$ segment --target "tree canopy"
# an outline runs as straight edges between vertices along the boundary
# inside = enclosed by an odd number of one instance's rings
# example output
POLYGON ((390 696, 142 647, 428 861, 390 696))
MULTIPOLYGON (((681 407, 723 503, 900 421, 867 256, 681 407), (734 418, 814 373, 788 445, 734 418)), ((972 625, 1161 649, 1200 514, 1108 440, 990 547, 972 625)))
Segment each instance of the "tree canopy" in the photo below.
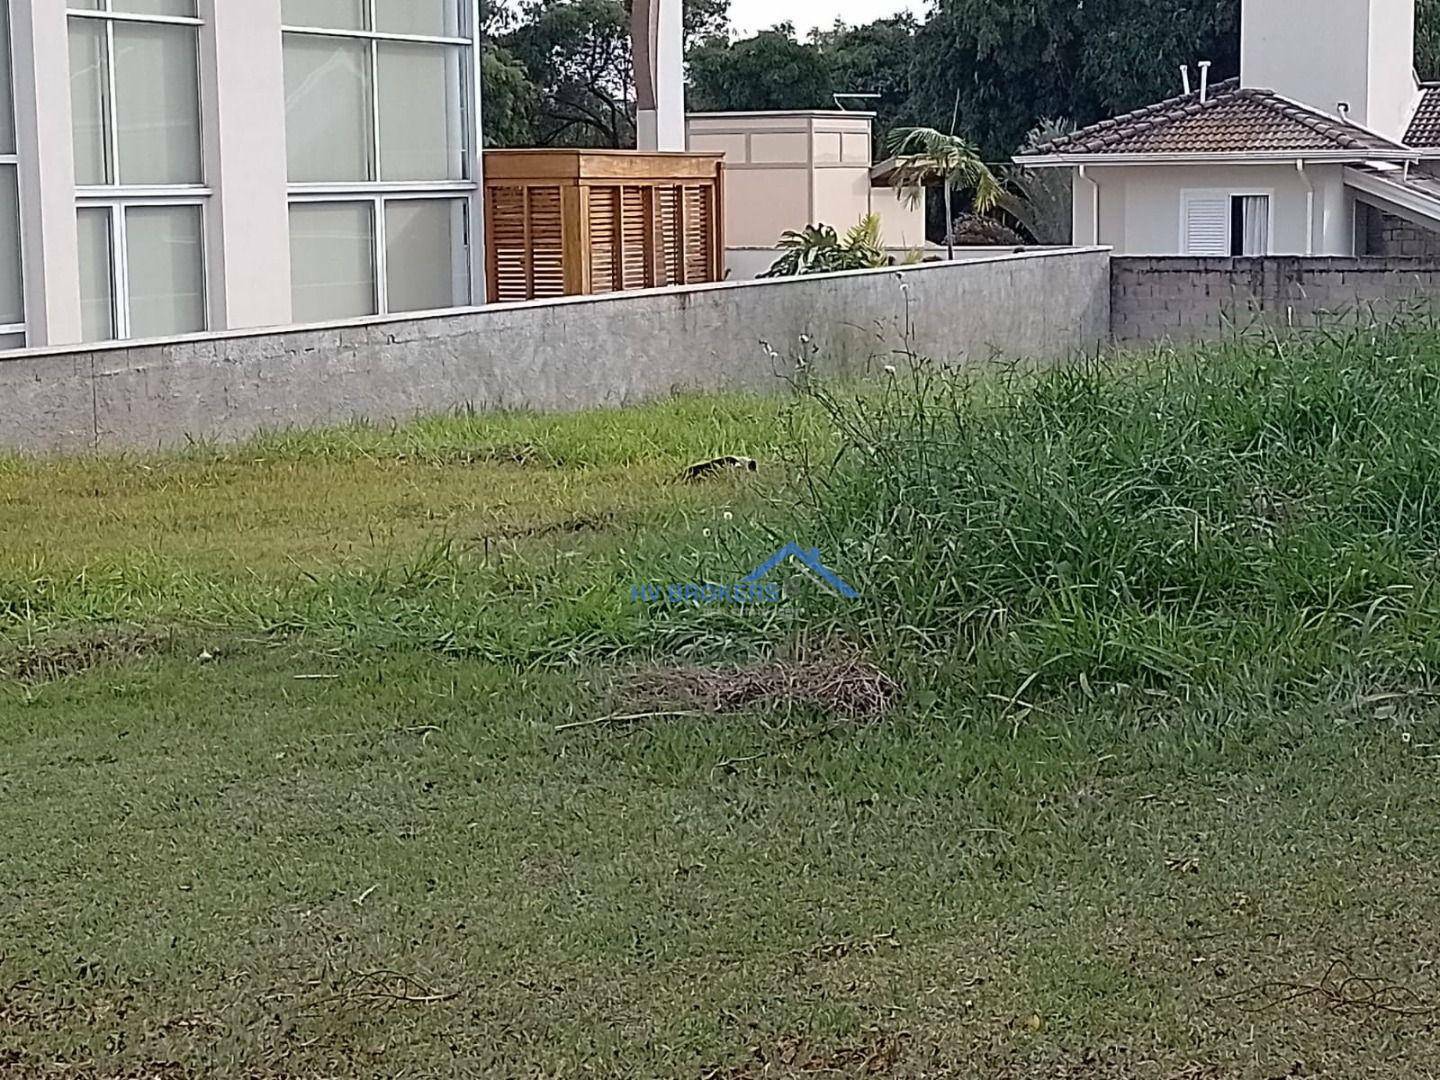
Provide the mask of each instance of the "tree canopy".
MULTIPOLYGON (((1216 80, 1238 73, 1240 0, 939 0, 927 19, 891 18, 860 26, 834 25, 801 41, 788 23, 735 42, 728 37, 728 0, 684 0, 690 107, 696 110, 833 108, 835 93, 877 93, 880 98, 852 103, 878 112, 877 141, 895 127, 922 126, 963 135, 992 163, 1006 160, 1040 121, 1065 116, 1082 125, 1178 92, 1178 66, 1210 58, 1216 80)), ((491 145, 633 145, 633 72, 630 67, 629 0, 486 0, 483 10, 486 141, 491 145)), ((1418 0, 1417 67, 1424 77, 1440 76, 1440 0, 1418 0)))

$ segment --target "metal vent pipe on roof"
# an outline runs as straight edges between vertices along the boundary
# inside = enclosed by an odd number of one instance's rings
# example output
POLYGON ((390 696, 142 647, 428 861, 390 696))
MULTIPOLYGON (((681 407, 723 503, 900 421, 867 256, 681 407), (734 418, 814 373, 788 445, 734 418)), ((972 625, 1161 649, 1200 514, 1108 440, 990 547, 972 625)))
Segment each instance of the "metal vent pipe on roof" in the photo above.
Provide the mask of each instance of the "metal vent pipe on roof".
POLYGON ((1208 60, 1203 60, 1198 62, 1198 66, 1200 74, 1200 101, 1203 105, 1208 99, 1208 92, 1209 72, 1212 62, 1208 60))
POLYGON ((1192 87, 1189 66, 1188 64, 1181 64, 1180 69, 1182 75, 1183 89, 1183 93, 1188 97, 1192 92, 1192 87))

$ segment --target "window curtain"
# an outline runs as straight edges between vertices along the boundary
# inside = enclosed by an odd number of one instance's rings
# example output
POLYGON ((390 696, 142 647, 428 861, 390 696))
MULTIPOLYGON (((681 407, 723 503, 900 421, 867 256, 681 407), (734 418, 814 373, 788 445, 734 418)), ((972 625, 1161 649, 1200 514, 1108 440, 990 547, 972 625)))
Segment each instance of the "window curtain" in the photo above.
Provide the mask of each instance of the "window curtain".
POLYGON ((1256 256, 1268 254, 1269 244, 1269 196, 1244 196, 1243 201, 1243 240, 1242 253, 1247 256, 1256 256))

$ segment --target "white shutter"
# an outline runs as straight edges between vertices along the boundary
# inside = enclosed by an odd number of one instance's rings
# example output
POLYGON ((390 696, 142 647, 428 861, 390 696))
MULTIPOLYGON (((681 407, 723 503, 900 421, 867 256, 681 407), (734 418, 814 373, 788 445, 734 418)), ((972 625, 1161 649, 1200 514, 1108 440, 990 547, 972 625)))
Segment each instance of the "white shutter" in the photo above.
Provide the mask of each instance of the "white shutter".
POLYGON ((1224 194, 1205 195, 1186 193, 1182 197, 1183 231, 1183 254, 1195 256, 1230 256, 1230 228, 1231 204, 1229 196, 1224 194))

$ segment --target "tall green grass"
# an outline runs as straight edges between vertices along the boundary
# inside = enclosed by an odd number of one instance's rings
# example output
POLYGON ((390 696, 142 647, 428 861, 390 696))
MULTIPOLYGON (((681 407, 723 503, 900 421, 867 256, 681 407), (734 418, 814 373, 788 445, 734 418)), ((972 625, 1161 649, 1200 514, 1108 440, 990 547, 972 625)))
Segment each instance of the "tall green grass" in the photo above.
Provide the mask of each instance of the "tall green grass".
POLYGON ((835 469, 812 472, 805 512, 809 527, 862 587, 864 611, 831 615, 837 621, 858 619, 864 635, 903 655, 926 656, 978 693, 1024 696, 1051 688, 1122 684, 1186 692, 1218 687, 1347 695, 1366 685, 1428 685, 1440 660, 1440 600, 1434 587, 1440 537, 1440 332, 1393 327, 1289 339, 1235 341, 1195 351, 1113 356, 1038 372, 1014 370, 974 377, 915 361, 877 395, 842 396, 815 385, 810 391, 842 435, 844 450, 835 469))
POLYGON ((233 450, 201 449, 168 461, 123 463, 124 515, 101 496, 115 463, 6 463, 36 500, 50 469, 67 490, 67 530, 90 530, 87 558, 0 556, 0 637, 26 640, 112 622, 291 638, 354 655, 414 647, 526 668, 623 659, 726 658, 839 636, 861 641, 923 680, 984 701, 1127 685, 1181 696, 1239 689, 1273 698, 1428 688, 1440 661, 1440 515, 1440 329, 1418 324, 1306 337, 1238 340, 1192 351, 1117 355, 1046 369, 953 370, 916 358, 875 385, 849 388, 806 379, 793 399, 687 398, 637 409, 563 417, 456 417, 389 429, 352 428, 271 437, 233 450), (789 539, 819 546, 827 561, 862 590, 859 603, 842 603, 796 577, 783 606, 768 609, 634 603, 632 584, 735 581, 789 539), (292 518, 286 507, 345 479, 376 513, 406 513, 403 541, 365 549, 367 518, 339 505, 292 518), (225 509, 251 551, 293 542, 300 560, 279 551, 255 574, 219 557, 195 500, 225 509), (754 453, 765 461, 759 483, 742 475, 695 486, 676 482, 686 461, 716 452, 754 453), (182 522, 165 550, 136 547, 152 508, 158 522, 182 522), (328 560, 319 539, 343 516, 348 540, 328 560), (428 528, 429 500, 447 502, 448 516, 428 528))

